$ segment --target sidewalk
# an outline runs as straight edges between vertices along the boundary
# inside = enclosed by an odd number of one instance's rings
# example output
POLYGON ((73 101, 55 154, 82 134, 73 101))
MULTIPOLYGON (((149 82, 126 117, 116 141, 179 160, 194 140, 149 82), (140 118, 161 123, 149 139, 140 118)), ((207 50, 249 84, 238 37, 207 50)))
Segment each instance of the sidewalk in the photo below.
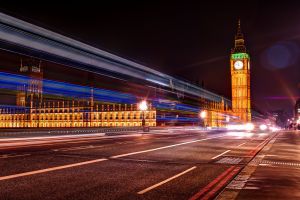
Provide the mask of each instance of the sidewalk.
POLYGON ((281 132, 272 140, 264 148, 239 174, 223 191, 217 198, 218 200, 247 199, 300 199, 300 132, 291 131, 289 132, 281 132))

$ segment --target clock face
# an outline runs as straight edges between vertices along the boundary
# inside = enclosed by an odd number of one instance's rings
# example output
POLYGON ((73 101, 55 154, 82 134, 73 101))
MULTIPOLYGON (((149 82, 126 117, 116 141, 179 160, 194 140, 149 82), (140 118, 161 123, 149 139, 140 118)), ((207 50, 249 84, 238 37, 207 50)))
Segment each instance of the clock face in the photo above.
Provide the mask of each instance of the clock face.
POLYGON ((239 60, 234 63, 234 68, 237 70, 239 70, 243 68, 243 62, 239 60))

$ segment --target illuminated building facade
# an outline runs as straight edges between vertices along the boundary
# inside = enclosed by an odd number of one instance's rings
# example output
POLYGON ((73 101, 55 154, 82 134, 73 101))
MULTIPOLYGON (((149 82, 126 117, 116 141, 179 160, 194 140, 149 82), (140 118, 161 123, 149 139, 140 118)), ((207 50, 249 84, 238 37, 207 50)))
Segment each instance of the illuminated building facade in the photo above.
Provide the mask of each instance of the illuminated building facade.
POLYGON ((142 126, 142 122, 144 117, 146 126, 156 126, 156 110, 150 103, 146 111, 140 111, 137 104, 111 104, 94 101, 93 92, 93 88, 91 88, 91 97, 87 99, 60 100, 48 98, 47 99, 43 98, 43 72, 40 61, 30 59, 25 62, 21 61, 20 72, 29 77, 28 83, 18 87, 16 98, 16 106, 10 106, 0 107, 0 128, 22 128, 29 127, 33 128, 50 127, 113 127, 136 126, 142 126))
POLYGON ((240 118, 240 121, 247 122, 251 121, 251 110, 250 87, 250 57, 246 49, 242 32, 241 31, 240 22, 239 20, 238 25, 237 33, 235 37, 235 44, 231 51, 230 63, 231 69, 231 73, 232 95, 232 110, 233 114, 240 118))
POLYGON ((203 120, 204 124, 202 124, 206 127, 224 127, 226 124, 226 116, 230 115, 231 112, 230 109, 227 104, 226 105, 223 99, 221 102, 206 102, 203 104, 204 112, 206 112, 205 116, 203 116, 203 120))
POLYGON ((142 126, 142 117, 144 112, 145 122, 145 126, 156 126, 156 110, 150 105, 147 111, 139 111, 137 109, 137 105, 120 105, 122 104, 99 105, 93 106, 93 111, 90 111, 91 107, 86 106, 85 102, 75 101, 68 101, 54 102, 50 102, 44 103, 42 107, 38 108, 28 108, 12 107, 0 108, 0 128, 20 128, 31 127, 35 128, 48 127, 112 127, 135 126, 142 126))

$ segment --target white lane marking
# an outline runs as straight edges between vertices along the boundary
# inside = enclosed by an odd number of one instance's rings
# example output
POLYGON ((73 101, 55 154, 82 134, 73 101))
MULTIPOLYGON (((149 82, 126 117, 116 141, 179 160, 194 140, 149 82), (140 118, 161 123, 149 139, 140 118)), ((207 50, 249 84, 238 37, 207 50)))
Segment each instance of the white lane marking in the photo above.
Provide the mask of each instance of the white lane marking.
POLYGON ((170 148, 183 145, 193 143, 207 140, 212 139, 223 137, 225 136, 217 136, 219 137, 204 138, 206 139, 195 140, 187 142, 181 143, 176 144, 172 145, 165 146, 152 149, 145 150, 141 151, 134 152, 112 156, 109 158, 117 158, 133 155, 144 153, 155 151, 159 150, 164 149, 170 148))
POLYGON ((91 149, 100 148, 104 146, 105 145, 92 146, 94 145, 90 145, 88 146, 73 147, 67 148, 53 149, 53 151, 63 151, 61 152, 70 151, 80 150, 91 149))
POLYGON ((261 163, 258 165, 263 166, 269 166, 269 164, 265 164, 261 163))
POLYGON ((226 151, 210 159, 215 159, 231 151, 232 150, 226 150, 226 151))
POLYGON ((90 164, 100 162, 108 160, 104 158, 100 159, 91 160, 83 162, 82 162, 71 164, 65 165, 54 167, 44 169, 33 171, 21 173, 12 175, 4 176, 0 177, 0 181, 22 177, 31 175, 44 173, 48 172, 53 171, 64 169, 78 166, 90 164))
POLYGON ((194 166, 182 172, 167 179, 151 186, 145 189, 138 192, 137 194, 143 194, 149 191, 162 185, 170 181, 183 175, 197 168, 195 167, 197 166, 194 166))
POLYGON ((32 154, 23 154, 15 155, 11 154, 7 154, 5 155, 1 155, 0 158, 1 159, 9 158, 18 157, 28 156, 32 154))
POLYGON ((237 147, 238 147, 242 146, 246 144, 246 142, 243 143, 238 145, 237 147))
POLYGON ((247 186, 248 187, 244 187, 243 189, 252 190, 259 190, 260 188, 259 187, 255 187, 247 186))

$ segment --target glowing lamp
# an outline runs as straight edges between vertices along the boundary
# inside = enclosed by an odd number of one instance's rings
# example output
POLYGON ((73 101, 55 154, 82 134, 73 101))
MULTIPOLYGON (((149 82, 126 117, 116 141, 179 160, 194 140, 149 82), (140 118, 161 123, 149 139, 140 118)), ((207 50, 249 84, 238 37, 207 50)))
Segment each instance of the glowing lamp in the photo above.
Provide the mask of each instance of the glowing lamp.
POLYGON ((146 111, 148 109, 147 102, 144 100, 140 102, 138 106, 139 110, 144 111, 146 111))
POLYGON ((230 117, 228 116, 226 116, 226 122, 229 122, 230 121, 230 117))
POLYGON ((207 117, 207 111, 201 111, 200 113, 200 117, 203 119, 207 117))

